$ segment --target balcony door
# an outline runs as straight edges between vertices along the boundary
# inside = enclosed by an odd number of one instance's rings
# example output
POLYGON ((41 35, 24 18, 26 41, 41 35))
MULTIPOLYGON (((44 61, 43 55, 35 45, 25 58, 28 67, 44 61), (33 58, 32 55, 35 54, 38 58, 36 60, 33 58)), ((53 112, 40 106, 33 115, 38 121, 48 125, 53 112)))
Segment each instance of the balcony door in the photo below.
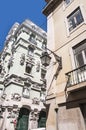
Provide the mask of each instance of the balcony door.
POLYGON ((76 69, 75 78, 76 79, 80 82, 85 81, 86 79, 86 65, 85 67, 86 63, 86 40, 85 40, 79 44, 77 44, 77 45, 73 47, 74 56, 75 64, 77 71, 76 69), (77 68, 78 68, 79 69, 77 69, 77 68))

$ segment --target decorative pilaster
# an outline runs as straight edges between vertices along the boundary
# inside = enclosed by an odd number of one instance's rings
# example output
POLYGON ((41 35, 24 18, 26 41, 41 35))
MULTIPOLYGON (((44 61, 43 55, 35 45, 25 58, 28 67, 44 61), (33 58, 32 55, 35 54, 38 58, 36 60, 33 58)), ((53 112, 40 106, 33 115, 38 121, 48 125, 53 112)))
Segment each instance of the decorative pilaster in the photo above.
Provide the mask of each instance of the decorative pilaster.
POLYGON ((30 129, 36 129, 38 126, 39 113, 37 109, 33 109, 35 110, 31 111, 30 116, 30 121, 29 119, 30 125, 30 129))

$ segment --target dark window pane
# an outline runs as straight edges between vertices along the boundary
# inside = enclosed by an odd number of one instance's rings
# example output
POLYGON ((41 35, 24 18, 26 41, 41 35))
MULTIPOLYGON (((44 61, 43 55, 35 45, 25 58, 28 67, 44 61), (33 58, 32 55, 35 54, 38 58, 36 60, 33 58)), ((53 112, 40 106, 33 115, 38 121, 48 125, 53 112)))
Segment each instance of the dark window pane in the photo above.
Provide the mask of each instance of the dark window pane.
POLYGON ((76 14, 77 25, 79 25, 82 21, 83 23, 83 19, 80 9, 76 14))
POLYGON ((26 73, 29 73, 30 75, 32 68, 32 64, 27 63, 26 66, 26 73))
POLYGON ((80 54, 76 55, 76 57, 77 67, 83 66, 84 64, 84 62, 83 57, 81 52, 80 54))

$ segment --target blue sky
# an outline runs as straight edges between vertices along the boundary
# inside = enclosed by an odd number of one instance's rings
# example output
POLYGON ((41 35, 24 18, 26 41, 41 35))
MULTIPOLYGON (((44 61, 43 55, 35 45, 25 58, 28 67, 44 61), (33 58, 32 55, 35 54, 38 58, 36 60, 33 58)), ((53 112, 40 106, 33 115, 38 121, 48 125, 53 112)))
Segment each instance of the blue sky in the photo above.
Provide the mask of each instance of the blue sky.
POLYGON ((25 19, 29 19, 42 28, 46 31, 46 17, 42 14, 42 10, 46 3, 45 4, 45 0, 1 0, 0 3, 0 50, 4 49, 3 48, 5 39, 12 25, 16 22, 22 23, 25 19))

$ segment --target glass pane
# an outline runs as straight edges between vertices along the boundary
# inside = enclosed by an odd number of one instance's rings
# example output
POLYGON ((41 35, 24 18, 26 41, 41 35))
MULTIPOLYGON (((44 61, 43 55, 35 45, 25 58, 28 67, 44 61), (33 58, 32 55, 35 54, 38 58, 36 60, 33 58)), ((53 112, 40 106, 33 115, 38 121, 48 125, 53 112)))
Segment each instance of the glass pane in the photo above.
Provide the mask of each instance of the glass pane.
POLYGON ((76 13, 76 15, 77 25, 79 25, 83 20, 83 18, 80 10, 79 9, 76 13))
POLYGON ((83 58, 82 53, 78 54, 76 56, 76 61, 77 67, 83 66, 84 65, 84 61, 83 58))

